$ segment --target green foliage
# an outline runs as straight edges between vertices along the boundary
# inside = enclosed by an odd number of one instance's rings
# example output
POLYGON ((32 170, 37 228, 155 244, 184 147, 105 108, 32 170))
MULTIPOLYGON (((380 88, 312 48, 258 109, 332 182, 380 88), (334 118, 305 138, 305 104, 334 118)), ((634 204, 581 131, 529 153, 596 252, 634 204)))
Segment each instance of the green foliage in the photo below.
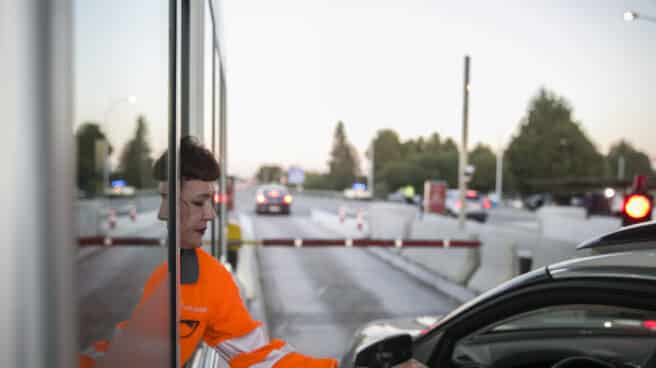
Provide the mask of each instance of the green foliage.
MULTIPOLYGON (((422 193, 424 182, 428 180, 446 180, 451 187, 457 185, 458 171, 458 152, 457 145, 450 138, 442 143, 439 134, 435 133, 426 139, 421 137, 398 144, 400 158, 382 163, 378 163, 381 167, 377 174, 376 191, 377 196, 384 196, 405 186, 412 185, 416 193, 422 193)), ((394 137, 398 138, 395 132, 386 129, 385 135, 394 148, 394 137)), ((395 151, 388 148, 387 153, 395 151)))
MULTIPOLYGON (((102 191, 102 183, 103 177, 102 166, 103 158, 96 155, 96 142, 106 141, 106 136, 100 129, 99 124, 94 122, 84 122, 77 130, 75 134, 77 147, 77 187, 90 195, 94 195, 102 191)), ((110 144, 109 149, 111 155, 112 149, 110 144)))
POLYGON ((380 173, 384 165, 402 159, 402 152, 400 140, 398 135, 395 131, 388 129, 378 131, 373 143, 374 147, 374 169, 375 173, 380 173))
POLYGON ((120 174, 128 184, 139 189, 155 187, 156 183, 152 175, 153 158, 151 156, 151 149, 148 140, 148 131, 147 122, 144 116, 138 116, 136 124, 135 136, 126 144, 120 157, 119 164, 120 174))
POLYGON ((419 192, 422 190, 424 181, 427 179, 426 171, 416 163, 411 161, 400 160, 387 163, 384 167, 381 174, 388 190, 394 191, 407 185, 411 185, 415 188, 415 192, 419 192))
MULTIPOLYGON (((283 171, 281 167, 276 165, 262 165, 258 170, 256 177, 259 183, 279 183, 283 175, 283 171)), ((306 178, 307 181, 307 175, 306 178)))
MULTIPOLYGON (((413 158, 413 161, 425 171, 425 180, 442 180, 447 182, 449 187, 455 187, 458 183, 458 166, 459 154, 457 150, 450 149, 439 152, 429 152, 420 154, 413 158)), ((414 188, 417 190, 421 188, 414 188)))
POLYGON ((476 168, 469 184, 470 188, 486 192, 494 189, 496 184, 496 156, 489 146, 483 144, 479 144, 469 153, 468 162, 476 168))
POLYGON ((624 160, 624 177, 618 179, 631 179, 636 175, 652 175, 654 174, 649 157, 647 154, 634 148, 630 143, 623 140, 621 140, 613 145, 612 145, 606 158, 607 166, 607 176, 617 178, 620 159, 622 156, 624 160))
POLYGON ((323 174, 316 172, 306 172, 305 175, 304 188, 308 189, 327 190, 332 190, 335 186, 332 176, 327 174, 323 174))
POLYGON ((540 179, 551 178, 596 177, 603 175, 604 165, 603 157, 581 129, 579 124, 572 119, 571 108, 566 100, 542 88, 530 103, 526 115, 522 120, 519 133, 513 138, 507 150, 507 156, 509 168, 516 180, 517 187, 522 193, 549 190, 536 182, 540 179))
POLYGON ((356 150, 348 141, 345 131, 343 122, 339 121, 335 129, 331 158, 328 164, 329 168, 329 174, 332 178, 334 185, 333 189, 342 190, 351 186, 360 173, 360 162, 356 150))

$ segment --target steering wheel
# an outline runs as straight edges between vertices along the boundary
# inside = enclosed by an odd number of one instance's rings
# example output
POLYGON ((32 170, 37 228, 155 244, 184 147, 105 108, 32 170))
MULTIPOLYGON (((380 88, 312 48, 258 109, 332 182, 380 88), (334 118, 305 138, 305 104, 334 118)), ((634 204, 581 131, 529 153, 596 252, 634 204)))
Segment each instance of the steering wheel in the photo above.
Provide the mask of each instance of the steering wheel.
POLYGON ((618 368, 616 365, 610 362, 602 360, 598 358, 587 356, 573 356, 561 360, 554 364, 551 368, 618 368))

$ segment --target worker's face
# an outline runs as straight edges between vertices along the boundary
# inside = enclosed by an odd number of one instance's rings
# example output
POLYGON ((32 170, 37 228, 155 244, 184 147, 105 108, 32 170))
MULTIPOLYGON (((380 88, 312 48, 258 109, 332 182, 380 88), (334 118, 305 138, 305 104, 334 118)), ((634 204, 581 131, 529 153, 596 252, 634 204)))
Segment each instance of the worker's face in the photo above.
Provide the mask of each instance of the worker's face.
MULTIPOLYGON (((180 194, 180 244, 182 248, 193 248, 202 246, 202 239, 208 225, 208 221, 212 220, 216 216, 213 203, 213 197, 216 190, 215 183, 211 181, 191 180, 182 182, 180 194)), ((159 186, 159 191, 162 199, 158 215, 158 219, 164 221, 168 221, 168 199, 169 193, 167 183, 161 182, 159 186)))

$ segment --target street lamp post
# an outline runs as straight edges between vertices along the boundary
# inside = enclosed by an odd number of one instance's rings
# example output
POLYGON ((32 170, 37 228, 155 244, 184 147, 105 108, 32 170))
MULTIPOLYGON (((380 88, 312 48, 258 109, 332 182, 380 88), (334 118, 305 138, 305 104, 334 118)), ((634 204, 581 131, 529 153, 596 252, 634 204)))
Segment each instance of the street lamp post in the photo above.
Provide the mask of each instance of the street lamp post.
POLYGON ((103 163, 103 186, 102 191, 104 192, 105 186, 111 186, 109 180, 109 142, 108 135, 109 117, 112 111, 120 105, 126 102, 130 104, 136 104, 136 96, 129 96, 118 99, 114 100, 108 107, 105 111, 103 117, 103 124, 105 128, 105 137, 106 142, 103 163))
POLYGON ((641 14, 637 12, 633 11, 626 11, 624 14, 624 20, 628 22, 640 20, 642 20, 653 23, 656 23, 656 17, 655 17, 648 15, 641 14))
POLYGON ((466 202, 466 197, 465 195, 467 187, 466 178, 466 172, 468 165, 467 161, 468 157, 467 147, 468 133, 468 119, 469 103, 470 81, 470 56, 466 55, 464 59, 464 73, 463 96, 463 113, 462 138, 459 165, 459 193, 460 206, 458 220, 459 218, 459 229, 464 230, 465 226, 466 202))

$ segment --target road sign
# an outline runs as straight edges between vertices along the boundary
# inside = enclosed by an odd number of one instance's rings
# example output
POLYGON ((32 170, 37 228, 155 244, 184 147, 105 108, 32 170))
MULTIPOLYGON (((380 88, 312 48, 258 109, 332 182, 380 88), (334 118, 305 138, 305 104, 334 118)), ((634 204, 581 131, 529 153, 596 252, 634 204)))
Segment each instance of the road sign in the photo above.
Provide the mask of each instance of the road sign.
POLYGON ((302 168, 293 166, 288 169, 288 181, 287 179, 288 184, 303 184, 304 182, 304 172, 302 168))

